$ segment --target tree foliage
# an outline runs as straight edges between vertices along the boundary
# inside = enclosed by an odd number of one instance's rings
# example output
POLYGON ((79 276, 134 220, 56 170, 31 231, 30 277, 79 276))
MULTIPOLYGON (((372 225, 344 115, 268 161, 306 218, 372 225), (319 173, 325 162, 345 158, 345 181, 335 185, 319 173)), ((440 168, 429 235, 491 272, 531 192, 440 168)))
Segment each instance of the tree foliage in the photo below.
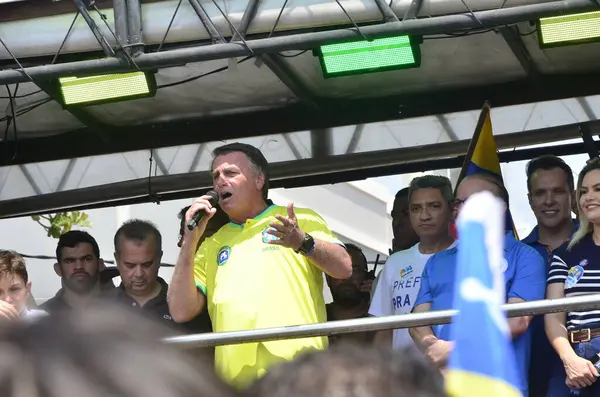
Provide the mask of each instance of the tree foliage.
POLYGON ((32 216, 32 219, 42 226, 46 230, 48 237, 56 238, 57 239, 63 234, 71 230, 75 226, 90 228, 92 227, 92 223, 88 219, 88 215, 84 212, 74 211, 72 212, 60 212, 55 214, 45 215, 38 215, 32 216))

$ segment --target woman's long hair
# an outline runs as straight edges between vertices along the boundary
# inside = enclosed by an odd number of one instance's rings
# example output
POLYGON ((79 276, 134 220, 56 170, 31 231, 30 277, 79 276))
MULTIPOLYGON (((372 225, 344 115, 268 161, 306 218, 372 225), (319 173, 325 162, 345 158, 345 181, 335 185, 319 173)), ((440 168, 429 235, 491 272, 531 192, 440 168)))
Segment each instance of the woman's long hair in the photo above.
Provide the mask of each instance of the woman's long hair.
POLYGON ((593 226, 583 211, 580 203, 581 199, 581 188, 583 180, 586 174, 594 170, 600 170, 600 158, 595 158, 588 161, 586 165, 579 174, 576 191, 576 203, 579 215, 579 226, 568 245, 567 249, 570 250, 575 245, 582 240, 585 236, 593 231, 593 226))

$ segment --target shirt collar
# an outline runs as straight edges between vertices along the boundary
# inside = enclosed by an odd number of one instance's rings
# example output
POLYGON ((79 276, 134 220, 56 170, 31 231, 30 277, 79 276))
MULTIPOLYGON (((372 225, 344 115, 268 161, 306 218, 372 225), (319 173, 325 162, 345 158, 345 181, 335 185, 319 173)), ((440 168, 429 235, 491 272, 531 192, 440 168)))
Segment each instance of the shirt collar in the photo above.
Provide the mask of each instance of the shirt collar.
MULTIPOLYGON (((166 301, 168 288, 168 285, 164 279, 158 276, 157 280, 159 283, 161 287, 161 289, 158 295, 147 302, 146 304, 147 306, 149 302, 166 301)), ((119 294, 119 295, 133 299, 127 295, 123 282, 121 282, 121 283, 117 289, 119 294)))
MULTIPOLYGON (((518 239, 517 241, 512 231, 508 231, 510 232, 506 232, 504 239, 504 251, 506 252, 513 248, 513 246, 517 243, 518 239)), ((458 249, 458 245, 460 244, 460 240, 456 240, 456 244, 451 248, 449 248, 449 252, 456 253, 458 249)))
MULTIPOLYGON (((530 245, 534 244, 539 243, 539 227, 537 224, 532 230, 530 234, 521 241, 525 243, 526 244, 530 245)), ((579 226, 579 222, 577 219, 573 219, 573 229, 571 235, 571 236, 575 233, 579 226)))

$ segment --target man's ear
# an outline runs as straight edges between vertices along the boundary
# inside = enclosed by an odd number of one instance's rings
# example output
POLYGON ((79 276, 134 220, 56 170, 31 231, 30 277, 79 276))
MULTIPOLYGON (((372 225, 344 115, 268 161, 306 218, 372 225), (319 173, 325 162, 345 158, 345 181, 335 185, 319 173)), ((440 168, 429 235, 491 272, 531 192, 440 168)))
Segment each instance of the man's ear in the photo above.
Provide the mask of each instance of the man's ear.
POLYGON ((529 192, 527 195, 529 205, 530 205, 531 208, 532 206, 532 202, 531 195, 529 192))
POLYGON ((31 289, 32 283, 30 279, 28 282, 27 280, 27 282, 25 286, 26 286, 27 294, 30 295, 31 293, 31 289))
POLYGON ((63 277, 63 273, 59 263, 55 263, 54 266, 54 270, 57 275, 62 278, 63 277))
POLYGON ((105 270, 106 268, 106 266, 104 260, 101 258, 99 258, 98 263, 98 270, 101 271, 105 270))
POLYGON ((258 175, 256 179, 256 186, 257 190, 261 191, 263 189, 265 182, 265 177, 262 173, 258 175))

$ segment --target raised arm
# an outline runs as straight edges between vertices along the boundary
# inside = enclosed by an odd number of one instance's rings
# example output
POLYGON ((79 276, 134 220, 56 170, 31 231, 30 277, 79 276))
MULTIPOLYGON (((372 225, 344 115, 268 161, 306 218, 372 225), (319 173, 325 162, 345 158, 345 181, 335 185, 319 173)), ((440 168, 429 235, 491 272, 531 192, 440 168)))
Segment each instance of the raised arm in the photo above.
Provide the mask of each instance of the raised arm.
POLYGON ((322 218, 313 211, 304 209, 297 215, 292 202, 287 207, 288 217, 277 215, 276 220, 270 223, 271 228, 267 232, 277 238, 268 242, 293 249, 297 252, 301 252, 309 259, 311 263, 319 268, 332 277, 339 279, 346 279, 352 275, 352 260, 342 243, 335 237, 322 218), (307 252, 302 252, 308 235, 314 242, 307 252))
POLYGON ((181 323, 189 321, 199 315, 205 306, 206 302, 205 257, 203 253, 203 247, 196 253, 197 244, 205 230, 209 219, 213 216, 216 211, 210 204, 208 196, 204 196, 195 201, 186 212, 185 226, 198 211, 203 211, 207 214, 199 225, 192 231, 188 230, 186 225, 179 255, 173 273, 168 292, 168 298, 169 311, 174 321, 181 323))

